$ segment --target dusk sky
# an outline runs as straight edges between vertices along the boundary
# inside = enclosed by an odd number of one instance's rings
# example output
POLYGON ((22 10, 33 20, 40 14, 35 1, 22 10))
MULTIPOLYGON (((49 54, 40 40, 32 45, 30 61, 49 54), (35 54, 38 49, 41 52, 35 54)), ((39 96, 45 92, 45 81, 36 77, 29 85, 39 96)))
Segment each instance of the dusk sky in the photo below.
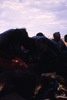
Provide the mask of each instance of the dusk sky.
POLYGON ((67 34, 67 0, 0 0, 0 33, 2 33, 2 32, 12 28, 26 28, 29 35, 29 36, 33 36, 37 34, 39 32, 43 32, 45 36, 50 37, 52 37, 53 33, 57 31, 59 31, 60 32, 62 37, 64 37, 65 34, 67 34))

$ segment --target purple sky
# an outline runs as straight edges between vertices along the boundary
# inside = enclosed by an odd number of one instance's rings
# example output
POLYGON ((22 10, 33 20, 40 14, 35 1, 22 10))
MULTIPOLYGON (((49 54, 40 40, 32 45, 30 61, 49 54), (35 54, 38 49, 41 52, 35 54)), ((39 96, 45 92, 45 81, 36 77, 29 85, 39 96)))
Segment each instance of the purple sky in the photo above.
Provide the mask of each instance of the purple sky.
POLYGON ((64 37, 65 34, 67 34, 67 0, 0 0, 0 33, 1 33, 6 30, 13 28, 21 28, 25 27, 27 29, 29 36, 33 36, 37 34, 38 32, 42 32, 46 35, 44 36, 51 37, 52 37, 52 34, 57 31, 59 31, 60 32, 62 37, 64 37))

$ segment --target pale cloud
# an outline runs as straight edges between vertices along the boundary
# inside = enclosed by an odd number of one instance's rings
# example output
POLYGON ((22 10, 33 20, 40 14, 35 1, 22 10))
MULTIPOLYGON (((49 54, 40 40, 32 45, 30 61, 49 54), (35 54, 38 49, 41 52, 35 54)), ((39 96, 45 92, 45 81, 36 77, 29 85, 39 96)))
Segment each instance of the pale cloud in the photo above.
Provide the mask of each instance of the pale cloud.
POLYGON ((63 30, 66 30, 67 24, 66 19, 67 21, 67 0, 3 0, 1 1, 0 2, 0 20, 1 18, 0 24, 1 22, 0 27, 0 32, 7 29, 12 28, 26 27, 29 32, 30 36, 32 36, 39 31, 43 31, 46 35, 50 35, 51 37, 51 34, 55 31, 61 31, 62 35, 63 30))
POLYGON ((16 2, 14 1, 15 2, 8 1, 4 1, 1 5, 0 3, 0 8, 7 9, 7 8, 13 10, 17 10, 21 9, 21 3, 16 2))

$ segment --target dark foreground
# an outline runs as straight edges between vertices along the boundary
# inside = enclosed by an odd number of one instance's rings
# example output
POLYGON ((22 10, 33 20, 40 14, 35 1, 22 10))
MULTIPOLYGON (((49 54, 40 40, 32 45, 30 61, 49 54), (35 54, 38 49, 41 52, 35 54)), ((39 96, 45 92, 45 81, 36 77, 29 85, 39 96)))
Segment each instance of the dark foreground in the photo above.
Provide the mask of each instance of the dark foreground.
POLYGON ((45 37, 40 36, 36 36, 32 38, 31 38, 27 36, 27 33, 23 28, 22 31, 17 29, 18 30, 11 30, 7 32, 6 32, 2 35, 0 35, 0 100, 67 100, 67 51, 66 51, 67 49, 62 50, 64 51, 59 50, 55 44, 52 41, 45 37), (21 36, 19 35, 17 34, 21 34, 21 36), (9 33, 10 35, 7 34, 9 33))

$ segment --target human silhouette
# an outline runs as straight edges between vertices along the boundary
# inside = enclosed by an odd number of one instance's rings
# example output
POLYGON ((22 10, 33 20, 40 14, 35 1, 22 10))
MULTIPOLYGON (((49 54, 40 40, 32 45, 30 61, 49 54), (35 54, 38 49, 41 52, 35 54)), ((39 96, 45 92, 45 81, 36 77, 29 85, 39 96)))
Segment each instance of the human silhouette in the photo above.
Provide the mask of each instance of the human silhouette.
POLYGON ((64 41, 67 42, 67 33, 64 37, 64 41))
POLYGON ((43 36, 45 35, 41 32, 40 32, 35 35, 37 36, 43 36))
POLYGON ((66 47, 62 39, 61 38, 60 32, 55 32, 53 35, 53 39, 52 40, 60 50, 64 50, 66 47))
MULTIPOLYGON (((20 57, 23 56, 23 50, 21 49, 21 45, 22 46, 27 49, 29 43, 28 42, 28 34, 25 28, 19 28, 21 29, 16 28, 18 29, 10 29, 6 31, 1 34, 0 35, 0 51, 4 52, 4 54, 9 55, 6 57, 10 58, 14 58, 16 56, 20 57)), ((4 56, 5 58, 5 55, 4 56)))

